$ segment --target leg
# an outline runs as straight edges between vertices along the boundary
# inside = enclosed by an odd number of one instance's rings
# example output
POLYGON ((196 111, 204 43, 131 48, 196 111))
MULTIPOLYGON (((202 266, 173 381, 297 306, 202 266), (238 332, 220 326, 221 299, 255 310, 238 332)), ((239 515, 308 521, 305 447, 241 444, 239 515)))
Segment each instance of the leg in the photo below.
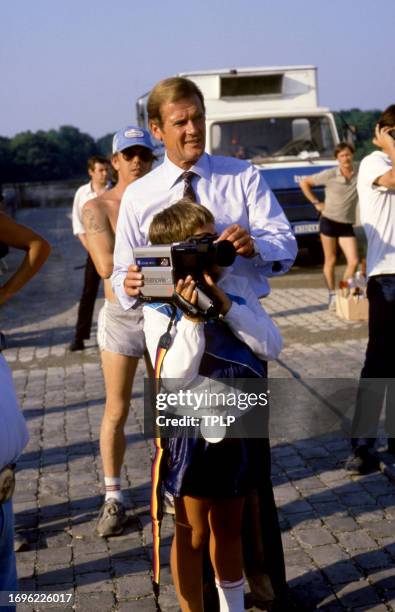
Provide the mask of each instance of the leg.
POLYGON ((210 536, 210 555, 216 577, 221 580, 234 582, 242 577, 242 559, 241 530, 242 516, 244 504, 244 498, 234 498, 217 500, 213 502, 209 514, 210 536))
MULTIPOLYGON (((0 505, 0 560, 0 591, 17 591, 17 586, 16 560, 14 550, 14 520, 13 516, 12 499, 7 502, 0 505)), ((17 608, 13 605, 6 606, 1 610, 8 611, 14 610, 17 608)))
POLYGON ((210 501, 206 499, 200 499, 188 496, 175 499, 175 513, 176 517, 175 530, 171 552, 171 570, 179 602, 182 612, 203 612, 202 575, 203 551, 209 536, 209 527, 208 516, 210 505, 210 501))
POLYGON ((335 272, 336 259, 337 239, 335 238, 321 233, 320 236, 324 254, 324 259, 323 272, 326 283, 329 291, 335 291, 335 277, 334 270, 335 272))
POLYGON ((121 534, 127 520, 120 485, 120 476, 125 450, 125 444, 124 425, 128 416, 132 384, 138 359, 117 354, 102 350, 102 361, 106 390, 106 401, 104 414, 101 426, 100 439, 100 446, 106 489, 106 497, 97 521, 96 531, 100 537, 104 537, 121 534))
MULTIPOLYGON (((394 378, 393 353, 393 348, 395 340, 395 276, 379 276, 369 278, 367 292, 369 303, 369 338, 357 396, 356 407, 352 425, 352 446, 356 456, 366 455, 366 449, 373 447, 377 431, 378 424, 385 396, 386 386, 386 379, 394 378)), ((350 461, 350 469, 354 468, 350 461)))
POLYGON ((343 280, 346 280, 353 277, 358 266, 359 260, 358 255, 357 242, 355 236, 344 236, 339 238, 339 244, 345 256, 347 264, 346 269, 344 273, 343 280))
POLYGON ((138 361, 138 358, 121 355, 102 349, 101 355, 106 392, 106 404, 100 432, 100 447, 103 464, 104 475, 110 477, 119 477, 125 453, 125 443, 124 426, 128 415, 131 396, 132 384, 138 361))
POLYGON ((79 306, 78 313, 75 335, 75 339, 82 342, 85 339, 89 339, 95 302, 97 295, 100 282, 100 277, 97 272, 91 257, 88 255, 86 262, 84 280, 84 284, 79 306))

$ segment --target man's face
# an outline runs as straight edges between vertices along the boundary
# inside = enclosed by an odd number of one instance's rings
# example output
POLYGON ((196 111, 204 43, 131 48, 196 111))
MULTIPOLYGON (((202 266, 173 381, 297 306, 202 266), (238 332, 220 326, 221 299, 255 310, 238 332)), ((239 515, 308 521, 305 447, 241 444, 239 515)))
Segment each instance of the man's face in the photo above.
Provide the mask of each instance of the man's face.
POLYGON ((101 187, 105 187, 107 183, 109 174, 109 169, 108 164, 105 164, 96 162, 93 170, 89 170, 89 174, 91 178, 92 182, 101 187))
POLYGON ((203 153, 205 148, 205 118, 203 109, 199 96, 195 95, 194 96, 176 101, 163 104, 161 110, 162 126, 152 122, 150 127, 153 135, 156 139, 163 141, 168 156, 171 161, 178 166, 186 170, 193 166, 203 153))
POLYGON ((153 161, 153 154, 149 148, 140 146, 131 146, 121 152, 117 153, 113 156, 112 163, 120 178, 124 183, 129 184, 140 178, 149 172, 151 169, 153 161))
POLYGON ((338 161, 341 166, 348 166, 352 165, 353 159, 353 154, 351 150, 347 148, 343 149, 338 153, 337 158, 338 161))

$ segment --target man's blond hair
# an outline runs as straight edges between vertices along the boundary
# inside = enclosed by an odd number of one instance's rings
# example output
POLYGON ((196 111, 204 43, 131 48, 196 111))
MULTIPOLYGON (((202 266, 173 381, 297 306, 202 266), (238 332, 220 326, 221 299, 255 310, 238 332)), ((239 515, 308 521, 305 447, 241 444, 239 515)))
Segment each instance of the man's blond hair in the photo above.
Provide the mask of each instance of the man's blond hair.
POLYGON ((165 104, 179 101, 186 98, 190 98, 196 95, 200 100, 204 113, 205 111, 204 98, 202 92, 194 82, 188 79, 181 77, 172 77, 163 80, 156 84, 149 94, 147 105, 148 120, 162 127, 161 107, 165 104))

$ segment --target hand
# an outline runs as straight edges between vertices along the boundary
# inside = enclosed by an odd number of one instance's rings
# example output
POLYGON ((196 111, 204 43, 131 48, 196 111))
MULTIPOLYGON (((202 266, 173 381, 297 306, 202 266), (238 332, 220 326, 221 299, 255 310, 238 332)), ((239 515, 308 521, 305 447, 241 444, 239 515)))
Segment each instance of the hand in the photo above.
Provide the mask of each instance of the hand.
POLYGON ((210 275, 206 272, 204 272, 204 279, 212 294, 218 301, 220 305, 220 313, 224 316, 230 310, 232 303, 230 299, 226 293, 222 289, 216 285, 210 275))
POLYGON ((222 240, 227 240, 231 242, 235 248, 237 254, 246 257, 251 257, 254 252, 254 244, 253 240, 247 230, 241 226, 237 224, 232 225, 227 227, 221 234, 218 239, 218 242, 222 240))
MULTIPOLYGON (((189 274, 184 281, 184 279, 179 279, 176 286, 176 292, 188 302, 195 306, 197 303, 198 296, 196 287, 196 283, 189 274)), ((203 320, 201 317, 195 317, 191 315, 184 313, 183 316, 187 319, 197 323, 203 320)))
POLYGON ((127 274, 124 280, 124 289, 126 294, 131 297, 138 297, 140 294, 140 289, 144 284, 144 275, 140 272, 140 268, 136 265, 130 265, 128 269, 127 274))
POLYGON ((395 141, 389 133, 395 129, 389 126, 386 126, 380 129, 378 123, 375 128, 375 135, 373 139, 373 143, 386 151, 391 150, 391 149, 395 150, 395 141))
POLYGON ((325 204, 321 202, 318 202, 314 204, 315 208, 320 212, 322 212, 325 208, 325 204))

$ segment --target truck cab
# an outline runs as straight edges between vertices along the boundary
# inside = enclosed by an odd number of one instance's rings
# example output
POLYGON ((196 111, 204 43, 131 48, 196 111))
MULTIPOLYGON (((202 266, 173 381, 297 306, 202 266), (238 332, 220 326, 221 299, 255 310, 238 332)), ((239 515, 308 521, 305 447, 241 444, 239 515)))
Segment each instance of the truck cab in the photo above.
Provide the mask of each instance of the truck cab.
MULTIPOLYGON (((299 187, 299 181, 306 176, 336 165, 333 151, 339 139, 333 115, 328 109, 318 105, 316 68, 312 66, 287 66, 189 72, 178 75, 193 80, 203 93, 206 107, 206 149, 208 153, 235 157, 251 161, 261 172, 277 198, 291 224, 300 246, 305 246, 317 251, 319 231, 317 212, 313 205, 306 200, 299 187)), ((148 93, 137 101, 137 114, 139 124, 147 128, 146 104, 148 93)), ((316 189, 317 198, 323 200, 322 190, 316 189)))

